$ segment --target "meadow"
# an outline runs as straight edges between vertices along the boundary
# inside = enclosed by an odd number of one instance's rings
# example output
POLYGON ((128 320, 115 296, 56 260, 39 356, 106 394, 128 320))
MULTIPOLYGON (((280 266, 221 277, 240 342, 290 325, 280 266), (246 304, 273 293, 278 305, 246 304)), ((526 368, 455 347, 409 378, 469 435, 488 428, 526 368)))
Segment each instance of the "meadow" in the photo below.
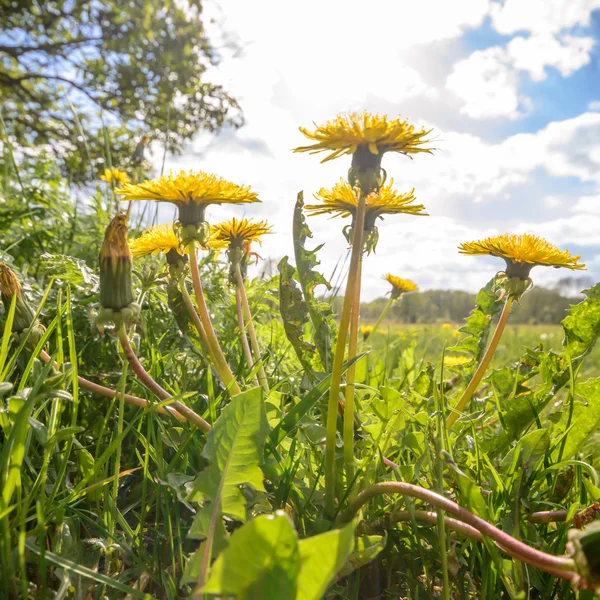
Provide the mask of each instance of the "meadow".
MULTIPOLYGON (((497 256, 498 268, 482 286, 465 322, 415 326, 360 322, 361 263, 376 260, 378 217, 401 220, 405 214, 423 214, 413 194, 393 189, 381 165, 387 151, 425 158, 427 134, 402 120, 366 114, 341 116, 313 132, 301 130, 312 144, 297 151, 324 151, 350 169, 347 180, 319 192, 314 202, 290 199, 295 254, 280 260, 276 277, 254 278, 247 274, 269 222, 242 218, 212 224, 205 208, 259 202, 256 192, 200 170, 145 177, 143 170, 106 169, 85 200, 74 196, 62 176, 35 159, 26 166, 5 151, 1 214, 3 331, 0 347, 0 598, 234 598, 241 600, 420 598, 593 599, 599 590, 600 457, 597 434, 600 423, 600 378, 596 340, 600 330, 600 285, 591 286, 556 326, 510 325, 510 310, 534 285, 535 268, 583 269, 578 258, 533 235, 504 236, 462 244, 462 253, 497 256), (320 249, 311 240, 310 219, 334 214, 353 218, 331 222, 344 233, 352 250, 338 314, 319 292, 330 285, 319 270, 320 249), (156 202, 176 205, 177 221, 158 224, 156 202)), ((389 274, 388 308, 418 288, 399 274, 389 274)))

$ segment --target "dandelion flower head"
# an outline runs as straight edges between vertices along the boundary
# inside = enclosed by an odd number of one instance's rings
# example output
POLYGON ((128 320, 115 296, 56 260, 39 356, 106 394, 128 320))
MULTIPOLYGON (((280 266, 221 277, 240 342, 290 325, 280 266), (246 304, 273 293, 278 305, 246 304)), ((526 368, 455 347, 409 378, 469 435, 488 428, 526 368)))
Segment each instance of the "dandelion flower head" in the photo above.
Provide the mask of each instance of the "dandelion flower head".
POLYGON ((136 258, 151 255, 155 255, 161 253, 165 255, 172 251, 174 251, 183 256, 183 251, 181 247, 181 243, 174 230, 172 224, 163 224, 151 228, 146 231, 139 237, 129 242, 133 257, 136 258))
POLYGON ((418 130, 405 119, 391 119, 386 115, 371 114, 365 110, 362 114, 353 112, 339 115, 336 119, 327 122, 322 126, 315 125, 314 132, 304 127, 299 128, 302 134, 314 143, 296 148, 293 152, 309 152, 313 154, 324 152, 330 153, 321 162, 326 162, 347 154, 352 155, 360 149, 366 149, 371 155, 376 156, 388 152, 397 152, 407 155, 422 153, 431 153, 432 149, 424 146, 430 141, 426 137, 432 130, 422 128, 418 130))
POLYGON ((125 185, 130 183, 130 179, 126 172, 122 171, 117 168, 110 169, 106 168, 103 175, 100 175, 100 179, 108 183, 112 183, 120 185, 125 185))

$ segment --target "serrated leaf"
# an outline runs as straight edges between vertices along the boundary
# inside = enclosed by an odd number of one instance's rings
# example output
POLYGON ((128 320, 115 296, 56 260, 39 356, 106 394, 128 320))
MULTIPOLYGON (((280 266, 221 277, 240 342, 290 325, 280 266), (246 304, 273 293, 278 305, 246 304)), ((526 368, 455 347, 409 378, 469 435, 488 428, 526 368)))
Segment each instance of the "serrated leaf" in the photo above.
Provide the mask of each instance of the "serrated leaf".
POLYGON ((565 340, 564 344, 571 357, 574 359, 582 357, 592 349, 600 332, 600 283, 585 291, 586 300, 576 305, 572 306, 569 315, 561 322, 565 333, 565 340))
POLYGON ((50 273, 55 277, 75 286, 82 286, 91 292, 97 292, 99 288, 99 276, 87 266, 85 262, 79 259, 68 255, 43 253, 40 258, 40 265, 42 270, 50 273))
POLYGON ((300 569, 300 554, 295 531, 289 518, 284 512, 279 512, 272 516, 260 516, 247 523, 232 534, 228 548, 220 555, 213 565, 210 576, 206 584, 200 591, 206 594, 218 594, 224 596, 232 596, 237 600, 296 600, 297 579, 300 569))
POLYGON ((315 288, 320 285, 325 285, 330 290, 330 285, 323 275, 314 269, 320 264, 316 256, 322 246, 318 246, 312 250, 308 250, 305 245, 307 239, 312 237, 312 233, 306 222, 303 212, 304 203, 303 192, 299 192, 294 210, 293 227, 294 252, 298 276, 314 329, 314 339, 322 364, 328 373, 333 361, 333 350, 337 329, 335 319, 331 305, 316 298, 314 294, 315 288))
POLYGON ((478 293, 476 299, 476 307, 471 313, 459 331, 462 335, 457 344, 448 349, 455 352, 465 352, 470 354, 478 362, 483 355, 487 344, 493 317, 500 313, 504 304, 499 298, 495 290, 495 278, 493 278, 478 293))
POLYGON ((312 367, 312 359, 316 347, 305 340, 305 327, 309 322, 309 308, 297 283, 294 279, 296 269, 288 263, 288 257, 284 257, 278 264, 278 269, 280 274, 279 283, 279 301, 280 311, 286 335, 307 375, 313 380, 315 376, 312 367))

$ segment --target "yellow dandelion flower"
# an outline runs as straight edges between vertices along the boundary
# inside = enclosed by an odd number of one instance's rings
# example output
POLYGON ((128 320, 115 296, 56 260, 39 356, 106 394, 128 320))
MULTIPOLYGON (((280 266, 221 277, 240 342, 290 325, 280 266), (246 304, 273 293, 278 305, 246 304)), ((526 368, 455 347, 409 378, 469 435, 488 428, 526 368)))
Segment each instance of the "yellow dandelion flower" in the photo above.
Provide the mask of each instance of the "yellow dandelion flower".
POLYGON ((99 179, 108 183, 112 183, 121 185, 125 185, 130 183, 130 179, 126 172, 122 171, 117 168, 110 169, 106 168, 103 175, 100 175, 99 179))
POLYGON ((557 268, 563 267, 573 270, 580 270, 586 268, 584 264, 579 263, 580 255, 573 256, 566 250, 561 250, 541 237, 531 234, 505 234, 500 236, 487 238, 483 240, 464 243, 459 246, 459 252, 468 255, 489 255, 503 258, 507 263, 506 277, 517 277, 524 280, 528 278, 530 270, 535 266, 549 266, 557 268))
POLYGON ((153 227, 146 231, 138 238, 129 241, 129 245, 133 256, 135 258, 162 253, 166 255, 171 252, 176 252, 180 255, 184 255, 181 247, 181 243, 174 230, 172 224, 164 224, 153 227))
POLYGON ((392 298, 398 298, 401 294, 409 292, 418 291, 418 286, 413 282, 409 280, 403 279, 392 274, 389 273, 382 277, 386 281, 392 285, 392 291, 391 289, 392 298))
POLYGON ((255 221, 246 218, 236 219, 235 217, 227 221, 211 226, 210 233, 210 239, 214 243, 221 244, 225 247, 234 247, 249 250, 251 242, 257 242, 261 245, 261 236, 272 233, 272 226, 265 221, 255 221))
POLYGON ((360 326, 360 332, 364 334, 368 335, 373 332, 374 328, 373 326, 360 326))
POLYGON ((452 332, 452 336, 456 338, 460 337, 460 333, 459 329, 454 329, 452 332))
POLYGON ((462 366, 468 364, 473 360, 470 358, 465 356, 461 356, 445 355, 444 358, 444 365, 448 367, 453 367, 462 366))
MULTIPOLYGON (((370 194, 366 197, 365 218, 365 231, 369 232, 373 230, 378 218, 383 219, 383 214, 398 214, 402 213, 420 216, 426 216, 424 205, 415 204, 414 189, 406 193, 401 193, 392 189, 393 179, 389 184, 370 194)), ((358 205, 358 198, 354 188, 341 179, 340 182, 330 189, 322 188, 314 197, 322 203, 305 206, 306 211, 312 215, 330 214, 334 217, 339 216, 345 218, 351 215, 354 221, 358 205)))
POLYGON ((443 325, 442 323, 442 329, 449 330, 453 328, 452 324, 448 323, 444 323, 443 325))
POLYGON ((128 184, 114 191, 123 200, 153 200, 161 202, 170 202, 176 204, 179 209, 179 221, 183 226, 199 224, 205 220, 204 213, 206 206, 213 204, 235 204, 260 202, 256 193, 250 191, 250 186, 239 186, 213 174, 209 174, 202 171, 180 171, 179 173, 162 176, 156 180, 149 180, 137 185, 128 184))
POLYGON ((313 154, 321 152, 327 152, 331 153, 321 161, 326 162, 347 154, 368 153, 373 156, 377 156, 387 152, 397 152, 407 155, 421 153, 431 153, 431 149, 423 146, 430 141, 424 138, 433 130, 421 129, 417 131, 413 125, 409 125, 407 119, 388 119, 387 115, 370 114, 365 110, 362 114, 358 113, 341 114, 335 119, 320 126, 315 125, 316 129, 311 131, 303 127, 298 128, 304 136, 315 143, 294 149, 294 152, 309 152, 313 154))

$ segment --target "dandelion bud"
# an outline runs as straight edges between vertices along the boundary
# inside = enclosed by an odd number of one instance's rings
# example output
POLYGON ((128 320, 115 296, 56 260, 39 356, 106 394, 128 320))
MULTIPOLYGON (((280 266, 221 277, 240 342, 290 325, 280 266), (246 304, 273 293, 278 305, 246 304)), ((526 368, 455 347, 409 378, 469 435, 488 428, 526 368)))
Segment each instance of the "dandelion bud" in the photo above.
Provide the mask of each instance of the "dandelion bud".
MULTIPOLYGON (((12 332, 18 336, 28 330, 34 321, 35 313, 29 305, 22 291, 21 285, 13 271, 5 263, 0 263, 0 289, 2 301, 7 312, 9 311, 14 297, 16 296, 16 302, 12 328, 12 332)), ((43 333, 43 328, 40 324, 36 323, 30 333, 29 341, 36 345, 43 333)))
POLYGON ((592 588, 596 593, 600 593, 600 522, 594 522, 585 528, 584 530, 574 529, 569 530, 568 537, 569 541, 568 545, 568 549, 575 563, 578 574, 583 583, 587 586, 592 588))
POLYGON ((123 318, 128 320, 137 316, 139 308, 134 302, 134 296, 132 288, 132 254, 127 239, 127 215, 118 213, 113 219, 107 228, 99 256, 100 278, 100 303, 105 310, 100 319, 117 321, 123 318))
POLYGON ((371 148, 369 144, 360 144, 352 155, 352 160, 351 167, 348 173, 348 180, 351 186, 360 188, 362 194, 367 195, 378 190, 385 183, 385 172, 381 167, 382 154, 377 152, 377 148, 371 148), (374 149, 375 153, 371 152, 374 149))

